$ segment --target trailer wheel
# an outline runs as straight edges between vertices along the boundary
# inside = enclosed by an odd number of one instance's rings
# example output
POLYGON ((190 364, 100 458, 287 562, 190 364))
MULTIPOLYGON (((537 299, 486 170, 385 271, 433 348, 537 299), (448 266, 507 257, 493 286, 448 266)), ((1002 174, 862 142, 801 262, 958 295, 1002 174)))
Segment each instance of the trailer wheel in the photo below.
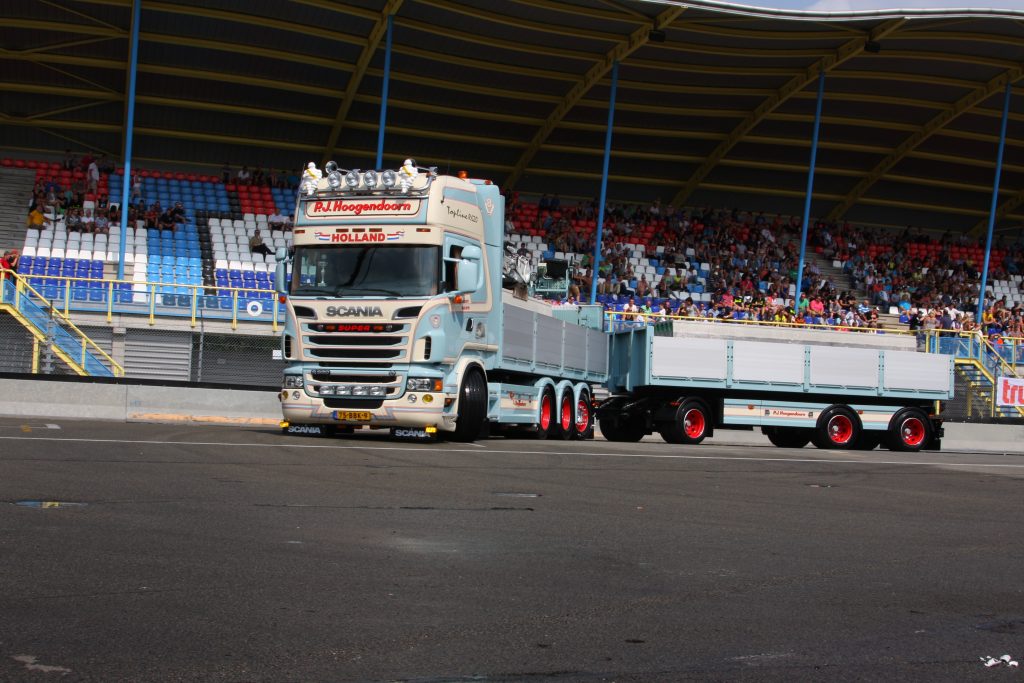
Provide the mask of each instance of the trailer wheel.
POLYGON ((710 411, 704 403, 698 399, 686 399, 679 405, 671 423, 665 423, 659 433, 666 442, 674 444, 688 444, 695 445, 702 442, 710 430, 711 424, 710 411))
POLYGON ((822 413, 819 417, 811 439, 815 446, 821 449, 835 449, 852 448, 859 438, 861 430, 859 420, 853 411, 843 406, 831 406, 822 413))
POLYGON ((774 426, 763 426, 762 432, 774 446, 782 448, 804 448, 811 440, 813 429, 807 428, 782 427, 774 426))
POLYGON ((873 450, 879 446, 882 442, 884 432, 875 430, 875 431, 862 430, 859 438, 855 444, 853 449, 868 451, 873 450))
POLYGON ((886 446, 892 451, 915 452, 922 450, 931 442, 933 438, 931 421, 922 409, 914 407, 910 407, 900 411, 891 420, 886 437, 886 446))
POLYGON ((627 417, 605 417, 598 422, 601 433, 607 441, 614 442, 638 442, 647 434, 642 423, 635 418, 631 420, 627 417))
POLYGON ((580 440, 593 439, 594 419, 590 403, 590 397, 588 392, 582 391, 576 403, 576 407, 573 434, 574 438, 580 440))
POLYGON ((540 403, 538 416, 537 429, 535 435, 537 439, 544 440, 556 436, 557 423, 556 404, 554 390, 550 387, 546 387, 543 392, 540 403))
POLYGON ((460 388, 459 407, 455 430, 448 435, 448 439, 457 442, 472 442, 479 437, 483 429, 487 408, 487 387, 485 379, 478 369, 469 369, 464 377, 460 388))
POLYGON ((573 409, 574 404, 572 391, 568 388, 562 394, 556 427, 552 435, 563 440, 568 440, 573 438, 575 430, 575 412, 573 409))

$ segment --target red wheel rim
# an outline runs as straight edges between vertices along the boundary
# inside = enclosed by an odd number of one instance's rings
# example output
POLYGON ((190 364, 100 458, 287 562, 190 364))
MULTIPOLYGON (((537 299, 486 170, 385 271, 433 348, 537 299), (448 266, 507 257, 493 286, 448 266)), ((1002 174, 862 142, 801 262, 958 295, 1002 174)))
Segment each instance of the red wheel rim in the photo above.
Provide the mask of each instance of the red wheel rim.
POLYGON ((701 409, 693 408, 685 412, 683 419, 683 426, 685 434, 690 438, 698 438, 702 436, 705 430, 706 423, 704 415, 701 409))
POLYGON ((833 444, 845 444, 849 442, 853 435, 853 424, 849 417, 845 415, 835 415, 829 421, 827 427, 829 437, 833 444))
POLYGON ((550 427, 552 415, 551 416, 552 410, 550 395, 545 394, 542 398, 540 418, 540 428, 545 431, 550 427))
POLYGON ((571 397, 567 394, 563 397, 560 418, 560 426, 564 431, 568 431, 573 424, 572 417, 572 406, 571 397))
POLYGON ((576 422, 576 428, 578 433, 582 433, 587 430, 589 423, 589 407, 586 400, 581 398, 577 403, 576 422))
POLYGON ((921 445, 925 437, 925 428, 923 423, 920 419, 911 417, 906 419, 902 422, 900 432, 902 440, 906 445, 914 447, 921 445))

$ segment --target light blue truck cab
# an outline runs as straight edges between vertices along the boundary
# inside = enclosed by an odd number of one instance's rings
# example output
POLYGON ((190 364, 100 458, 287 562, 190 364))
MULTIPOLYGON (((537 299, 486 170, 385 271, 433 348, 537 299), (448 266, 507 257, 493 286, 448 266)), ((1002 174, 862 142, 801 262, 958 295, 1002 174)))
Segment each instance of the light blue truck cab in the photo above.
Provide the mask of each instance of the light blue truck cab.
POLYGON ((540 438, 587 438, 593 431, 591 384, 607 379, 608 337, 603 332, 554 318, 548 305, 518 298, 502 288, 504 200, 497 187, 486 181, 439 175, 432 169, 403 168, 396 171, 345 171, 329 163, 323 178, 307 178, 299 197, 294 224, 294 254, 279 253, 278 288, 288 306, 281 350, 287 363, 281 395, 284 429, 299 432, 385 427, 402 436, 440 435, 468 442, 488 432, 526 431, 540 438))

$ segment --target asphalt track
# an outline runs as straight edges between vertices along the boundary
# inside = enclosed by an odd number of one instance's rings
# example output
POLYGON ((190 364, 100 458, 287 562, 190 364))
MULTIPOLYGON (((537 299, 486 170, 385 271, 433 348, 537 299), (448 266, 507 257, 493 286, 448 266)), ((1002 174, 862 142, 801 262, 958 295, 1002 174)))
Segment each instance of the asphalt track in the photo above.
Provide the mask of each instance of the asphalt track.
POLYGON ((0 420, 0 664, 1 681, 537 681, 961 681, 1021 680, 1022 669, 985 669, 978 657, 1008 653, 1024 660, 1024 456, 963 453, 896 454, 741 447, 491 440, 477 445, 400 443, 373 435, 347 439, 285 437, 273 430, 10 420, 0 420))

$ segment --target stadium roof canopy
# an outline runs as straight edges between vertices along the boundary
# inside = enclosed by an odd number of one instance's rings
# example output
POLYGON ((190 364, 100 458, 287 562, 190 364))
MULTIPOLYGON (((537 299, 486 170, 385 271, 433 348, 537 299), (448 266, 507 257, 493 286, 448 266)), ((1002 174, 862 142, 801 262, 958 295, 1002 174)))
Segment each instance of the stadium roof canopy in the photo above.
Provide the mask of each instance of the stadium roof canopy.
MULTIPOLYGON (((812 214, 861 222, 970 230, 986 221, 994 173, 1004 88, 1024 76, 1024 13, 978 9, 816 14, 753 9, 725 3, 592 0, 142 0, 134 144, 136 165, 219 169, 225 163, 297 168, 310 160, 336 159, 342 167, 370 168, 374 163, 383 79, 386 16, 395 15, 385 150, 385 165, 397 165, 406 155, 450 171, 463 169, 527 193, 558 192, 564 196, 591 197, 598 193, 613 61, 620 62, 609 187, 610 201, 647 200, 798 213, 802 210, 818 75, 826 73, 825 98, 812 214)), ((120 157, 125 122, 131 0, 4 0, 0 28, 1 149, 26 152, 94 149, 120 157)), ((1024 108, 1018 88, 1009 127, 999 213, 1001 226, 1019 225, 1024 216, 1024 108)))

